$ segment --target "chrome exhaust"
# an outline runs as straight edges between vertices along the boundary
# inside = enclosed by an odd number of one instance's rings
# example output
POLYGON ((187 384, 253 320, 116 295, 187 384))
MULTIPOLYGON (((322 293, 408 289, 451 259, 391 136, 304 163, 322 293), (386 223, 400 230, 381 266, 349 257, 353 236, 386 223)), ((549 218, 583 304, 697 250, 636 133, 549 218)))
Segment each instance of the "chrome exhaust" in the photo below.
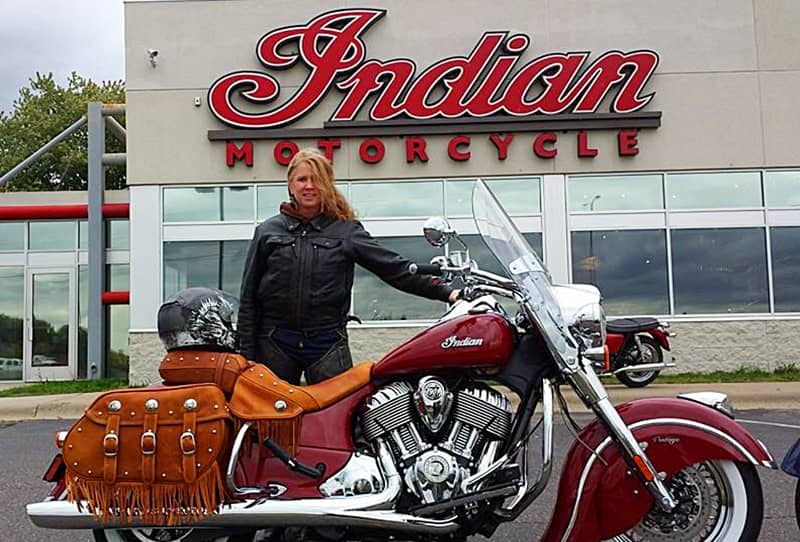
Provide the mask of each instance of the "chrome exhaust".
MULTIPOLYGON (((267 500, 263 502, 253 499, 222 506, 216 513, 199 521, 179 524, 174 527, 210 528, 292 526, 350 526, 392 530, 411 533, 434 534, 444 534, 459 530, 456 516, 440 520, 429 519, 395 512, 393 506, 402 489, 402 483, 386 444, 380 438, 377 443, 378 449, 378 460, 384 475, 384 488, 380 492, 355 496, 289 500, 267 500)), ((75 503, 64 501, 47 501, 27 505, 27 513, 31 521, 39 527, 62 529, 111 529, 164 527, 164 525, 135 519, 126 523, 113 518, 103 522, 89 512, 85 502, 80 511, 75 503)))
POLYGON ((676 367, 676 364, 671 362, 664 362, 662 363, 658 363, 644 364, 628 366, 623 367, 614 371, 609 374, 616 375, 620 373, 639 372, 652 371, 657 370, 661 370, 667 368, 676 367))

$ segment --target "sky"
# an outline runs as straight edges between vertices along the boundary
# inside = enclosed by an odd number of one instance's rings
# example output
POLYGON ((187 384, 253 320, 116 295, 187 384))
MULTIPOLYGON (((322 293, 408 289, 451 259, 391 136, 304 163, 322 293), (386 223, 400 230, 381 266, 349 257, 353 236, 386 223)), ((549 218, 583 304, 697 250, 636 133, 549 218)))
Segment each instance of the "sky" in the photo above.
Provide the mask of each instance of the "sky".
POLYGON ((52 72, 59 83, 64 84, 68 75, 72 71, 96 81, 124 79, 124 23, 123 0, 41 0, 33 2, 18 0, 0 0, 0 110, 9 112, 20 88, 26 85, 36 72, 45 73, 52 72))

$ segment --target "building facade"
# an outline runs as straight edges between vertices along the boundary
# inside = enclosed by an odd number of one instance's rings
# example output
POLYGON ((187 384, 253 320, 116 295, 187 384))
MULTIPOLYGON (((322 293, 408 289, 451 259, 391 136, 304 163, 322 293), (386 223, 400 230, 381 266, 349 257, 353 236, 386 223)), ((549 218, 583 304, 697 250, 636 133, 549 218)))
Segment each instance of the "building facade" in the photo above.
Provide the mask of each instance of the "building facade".
MULTIPOLYGON (((794 100, 800 91, 800 52, 794 32, 800 21, 800 4, 789 0, 731 0, 725 3, 636 1, 595 2, 534 0, 496 5, 478 1, 342 3, 180 0, 168 1, 126 1, 127 164, 130 202, 130 378, 135 384, 153 379, 162 350, 155 331, 156 312, 162 300, 184 286, 209 285, 237 293, 246 248, 256 223, 273 214, 285 196, 285 165, 297 147, 317 147, 333 158, 339 188, 348 196, 369 232, 413 260, 426 261, 438 253, 421 238, 421 224, 428 215, 446 215, 466 238, 478 263, 493 268, 469 217, 469 191, 475 178, 485 178, 558 282, 591 282, 601 287, 610 316, 654 315, 671 321, 677 333, 674 352, 681 370, 734 369, 742 364, 772 368, 793 362, 800 324, 800 157, 793 138, 800 116, 794 100)), ((352 299, 353 313, 364 321, 350 328, 355 359, 375 359, 435 319, 444 306, 395 292, 367 273, 359 271, 352 299)))

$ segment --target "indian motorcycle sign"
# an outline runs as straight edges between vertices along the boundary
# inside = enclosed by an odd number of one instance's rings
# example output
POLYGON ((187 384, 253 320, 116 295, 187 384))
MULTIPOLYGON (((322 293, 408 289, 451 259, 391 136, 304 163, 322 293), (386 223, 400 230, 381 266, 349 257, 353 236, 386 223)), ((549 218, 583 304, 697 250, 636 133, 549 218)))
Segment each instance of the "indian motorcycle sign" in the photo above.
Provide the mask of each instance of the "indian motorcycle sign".
POLYGON ((510 152, 529 152, 543 160, 557 156, 559 137, 576 137, 577 156, 590 159, 599 153, 590 142, 592 130, 616 130, 618 155, 629 156, 638 154, 638 129, 659 127, 662 113, 642 111, 656 94, 644 90, 658 63, 658 55, 650 50, 608 51, 589 61, 590 52, 547 53, 524 63, 522 56, 531 46, 530 36, 502 31, 485 32, 468 55, 446 57, 421 70, 411 58, 369 59, 365 37, 371 27, 386 14, 386 10, 359 8, 336 10, 319 15, 306 24, 275 29, 262 37, 256 47, 257 57, 267 71, 236 71, 218 78, 209 89, 208 104, 214 116, 231 128, 208 131, 209 140, 226 141, 226 163, 232 167, 239 161, 252 167, 254 159, 253 140, 272 140, 272 158, 285 166, 300 146, 316 145, 332 160, 343 138, 356 138, 362 162, 377 163, 388 158, 384 138, 403 136, 405 151, 400 160, 427 162, 430 156, 426 136, 447 136, 447 156, 454 161, 469 160, 472 141, 478 136, 490 141, 498 160, 504 160, 510 152), (332 92, 342 95, 323 128, 291 128, 291 124, 311 112, 332 92), (305 79, 288 99, 280 101, 281 83, 270 71, 285 70, 298 66, 306 71, 305 79), (603 103, 610 104, 610 112, 597 112, 603 103))

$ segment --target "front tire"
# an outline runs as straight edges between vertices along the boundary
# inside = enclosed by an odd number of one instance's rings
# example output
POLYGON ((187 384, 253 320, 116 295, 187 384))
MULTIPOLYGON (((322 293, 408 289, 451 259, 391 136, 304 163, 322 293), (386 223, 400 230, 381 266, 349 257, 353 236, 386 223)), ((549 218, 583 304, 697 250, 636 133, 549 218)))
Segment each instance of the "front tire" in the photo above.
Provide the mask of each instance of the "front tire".
POLYGON ((678 507, 672 512, 666 513, 654 508, 640 523, 627 533, 611 539, 620 542, 755 542, 760 532, 763 518, 763 495, 760 481, 753 465, 725 460, 703 462, 685 468, 667 481, 667 486, 679 502, 678 507))
MULTIPOLYGON (((663 354, 660 346, 653 337, 645 336, 640 336, 641 354, 637 352, 636 344, 631 344, 626 352, 621 356, 626 360, 637 360, 633 365, 641 363, 644 364, 659 363, 663 363, 663 354)), ((657 378, 661 371, 643 371, 641 372, 620 373, 616 375, 619 381, 628 387, 633 388, 639 388, 647 386, 657 378)))

